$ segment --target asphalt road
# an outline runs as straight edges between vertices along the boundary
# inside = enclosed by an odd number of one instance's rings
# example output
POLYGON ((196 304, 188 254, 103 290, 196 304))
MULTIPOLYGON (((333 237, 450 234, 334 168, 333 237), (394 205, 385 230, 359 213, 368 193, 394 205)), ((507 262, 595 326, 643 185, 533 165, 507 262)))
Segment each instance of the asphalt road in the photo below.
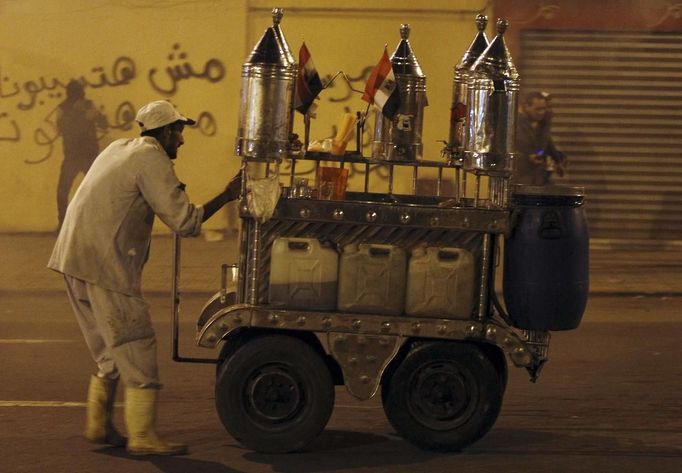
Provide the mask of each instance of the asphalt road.
MULTIPOLYGON (((531 384, 525 371, 510 367, 510 380, 500 418, 487 436, 460 454, 440 454, 418 450, 397 436, 386 420, 379 400, 355 401, 338 387, 334 414, 324 433, 302 453, 283 455, 262 455, 244 449, 224 431, 213 404, 214 367, 210 365, 180 364, 170 361, 169 300, 155 295, 150 300, 159 339, 162 378, 167 384, 161 395, 159 430, 170 439, 190 444, 189 456, 132 458, 121 449, 104 448, 87 443, 81 436, 86 388, 93 367, 65 296, 57 291, 3 291, 0 313, 0 472, 168 472, 259 472, 494 472, 661 472, 682 472, 682 317, 682 298, 661 296, 591 297, 583 323, 577 331, 553 333, 549 361, 536 384, 531 384)), ((198 294, 183 299, 183 355, 209 355, 191 347, 193 314, 206 299, 198 294)), ((114 420, 122 430, 122 407, 117 403, 114 420)))

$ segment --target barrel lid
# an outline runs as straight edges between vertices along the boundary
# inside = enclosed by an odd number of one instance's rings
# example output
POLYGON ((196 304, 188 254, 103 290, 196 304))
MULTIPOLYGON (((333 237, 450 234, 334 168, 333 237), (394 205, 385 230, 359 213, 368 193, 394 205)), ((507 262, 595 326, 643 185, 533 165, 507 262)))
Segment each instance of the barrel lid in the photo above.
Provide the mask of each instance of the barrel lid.
POLYGON ((508 21, 504 19, 498 19, 496 25, 496 35, 485 50, 478 58, 470 70, 478 72, 484 72, 488 75, 494 78, 507 78, 515 80, 520 78, 504 39, 504 35, 509 25, 508 21))
POLYGON ((280 25, 283 14, 283 8, 274 8, 272 11, 273 25, 265 30, 263 35, 252 51, 245 64, 268 64, 285 67, 297 67, 295 59, 283 34, 280 25))
POLYGON ((400 30, 401 40, 390 58, 392 63, 394 73, 397 74, 410 75, 416 77, 424 78, 425 76, 417 59, 412 50, 409 40, 410 28, 410 24, 401 24, 400 30))
POLYGON ((535 186, 517 184, 513 186, 512 193, 515 196, 552 197, 585 197, 585 192, 584 187, 576 187, 559 185, 535 186))
POLYGON ((489 20, 486 15, 480 14, 476 18, 476 23, 478 32, 467 50, 462 57, 459 63, 456 67, 458 69, 469 69, 486 49, 488 47, 489 43, 488 39, 485 33, 485 29, 489 20))

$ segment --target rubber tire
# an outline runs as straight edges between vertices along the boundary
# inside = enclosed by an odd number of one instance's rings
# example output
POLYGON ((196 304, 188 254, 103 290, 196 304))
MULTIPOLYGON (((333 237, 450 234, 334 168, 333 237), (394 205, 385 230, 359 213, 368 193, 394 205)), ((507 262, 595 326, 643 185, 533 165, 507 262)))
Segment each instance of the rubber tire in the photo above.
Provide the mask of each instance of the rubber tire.
POLYGON ((262 336, 248 341, 226 360, 219 369, 215 391, 215 403, 221 421, 228 432, 248 449, 264 453, 283 453, 301 450, 319 435, 326 425, 332 412, 334 403, 334 386, 328 369, 318 353, 305 342, 293 337, 278 334, 262 336), (268 406, 279 404, 292 411, 275 419, 274 412, 265 412, 268 406), (283 380, 288 389, 279 387, 279 391, 270 390, 266 387, 283 380), (280 396, 273 402, 271 395, 280 396))
POLYGON ((417 344, 382 387, 382 397, 387 418, 396 431, 409 442, 423 449, 441 451, 459 451, 483 437, 495 423, 501 408, 504 390, 499 374, 490 359, 475 344, 462 342, 428 342, 417 344), (443 409, 453 411, 443 414, 443 409))

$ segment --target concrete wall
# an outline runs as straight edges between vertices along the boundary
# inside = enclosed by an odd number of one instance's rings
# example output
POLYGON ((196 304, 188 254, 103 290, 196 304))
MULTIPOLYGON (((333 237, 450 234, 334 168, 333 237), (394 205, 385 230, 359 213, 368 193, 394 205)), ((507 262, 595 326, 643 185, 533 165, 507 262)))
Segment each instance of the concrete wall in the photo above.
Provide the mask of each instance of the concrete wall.
MULTIPOLYGON (((176 168, 192 199, 200 204, 221 190, 240 165, 233 152, 238 115, 241 63, 271 22, 271 10, 275 5, 285 9, 282 28, 295 55, 304 38, 322 78, 331 76, 341 69, 352 79, 352 87, 360 90, 387 43, 390 54, 398 43, 400 23, 411 23, 412 33, 409 39, 427 77, 429 105, 425 113, 424 148, 427 159, 438 159, 442 140, 447 139, 453 65, 457 62, 475 34, 474 19, 477 13, 491 14, 491 2, 485 0, 433 1, 424 6, 411 1, 349 0, 342 3, 318 0, 277 1, 149 0, 108 1, 104 0, 23 0, 19 2, 0 2, 3 25, 0 34, 0 200, 4 203, 0 218, 0 232, 52 231, 56 225, 56 185, 63 157, 62 144, 55 125, 55 109, 64 98, 64 85, 71 79, 80 79, 86 86, 86 96, 97 104, 110 122, 100 139, 101 149, 116 138, 139 134, 133 119, 135 112, 145 102, 168 97, 187 116, 200 118, 198 127, 187 130, 176 168)), ((319 139, 331 136, 343 111, 365 110, 366 103, 340 79, 322 93, 310 138, 319 139)), ((214 216, 208 228, 224 228, 228 223, 228 212, 214 216)), ((302 117, 296 113, 296 131, 302 134, 302 117)))

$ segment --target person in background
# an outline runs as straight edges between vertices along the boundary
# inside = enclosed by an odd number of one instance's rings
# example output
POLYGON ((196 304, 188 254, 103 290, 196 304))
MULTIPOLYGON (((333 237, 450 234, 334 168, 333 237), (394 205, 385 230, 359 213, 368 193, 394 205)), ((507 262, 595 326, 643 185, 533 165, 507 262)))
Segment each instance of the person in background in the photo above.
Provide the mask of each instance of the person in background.
POLYGON ((161 385, 158 374, 156 340, 149 313, 149 307, 141 293, 141 279, 143 267, 148 257, 155 215, 180 236, 198 236, 203 222, 228 202, 239 198, 242 179, 238 173, 217 196, 202 206, 192 204, 175 174, 173 161, 184 142, 183 128, 196 122, 181 115, 169 102, 161 100, 149 103, 139 110, 136 117, 142 131, 140 137, 116 140, 98 155, 68 206, 48 267, 63 274, 69 299, 98 371, 90 380, 87 403, 85 437, 93 442, 126 447, 131 454, 181 454, 187 451, 186 445, 169 442, 159 436, 156 429, 157 396, 161 385), (119 376, 125 384, 125 419, 128 435, 127 443, 112 425, 111 414, 119 376))
POLYGON ((546 109, 545 116, 542 121, 543 125, 551 129, 551 123, 553 116, 552 97, 550 93, 545 91, 541 91, 540 93, 545 100, 546 105, 546 109))
POLYGON ((551 184, 556 176, 563 177, 567 162, 566 157, 554 144, 551 134, 551 109, 548 109, 548 94, 540 92, 530 92, 523 97, 517 122, 516 137, 517 165, 513 178, 514 184, 520 184, 540 186, 551 184))
POLYGON ((57 127, 63 141, 63 159, 58 180, 57 191, 58 224, 57 231, 61 228, 68 203, 69 194, 74 181, 80 172, 86 174, 99 152, 97 129, 106 129, 108 125, 106 118, 96 107, 92 101, 86 98, 83 85, 75 80, 71 80, 66 86, 66 99, 57 107, 57 127))

